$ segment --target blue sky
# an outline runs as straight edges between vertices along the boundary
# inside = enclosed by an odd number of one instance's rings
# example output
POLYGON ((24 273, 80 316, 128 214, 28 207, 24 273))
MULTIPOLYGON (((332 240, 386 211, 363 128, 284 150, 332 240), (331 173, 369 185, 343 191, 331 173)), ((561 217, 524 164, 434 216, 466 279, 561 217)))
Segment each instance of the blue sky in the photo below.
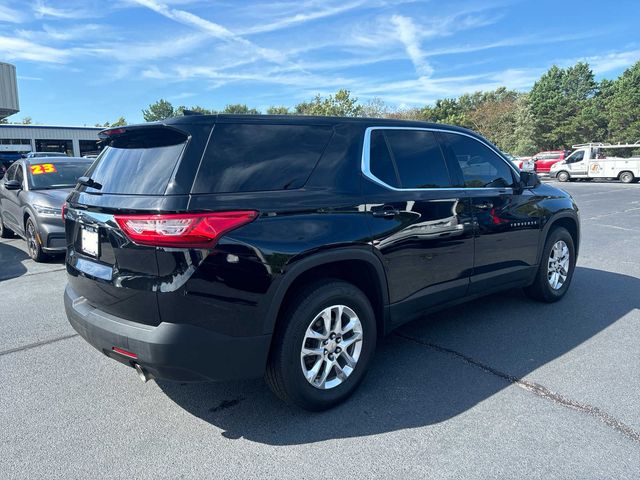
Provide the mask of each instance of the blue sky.
POLYGON ((229 103, 245 103, 263 110, 270 105, 292 106, 318 93, 327 94, 345 87, 363 101, 377 97, 394 106, 407 107, 429 104, 436 99, 501 86, 525 91, 551 65, 569 66, 580 60, 589 62, 598 78, 613 78, 640 59, 640 41, 637 36, 640 1, 593 2, 573 0, 537 1, 447 0, 279 0, 273 1, 135 0, 0 0, 0 60, 17 66, 21 112, 11 119, 31 116, 35 122, 45 124, 90 125, 124 116, 130 122, 142 121, 141 109, 162 97, 177 105, 199 105, 219 110, 229 103))

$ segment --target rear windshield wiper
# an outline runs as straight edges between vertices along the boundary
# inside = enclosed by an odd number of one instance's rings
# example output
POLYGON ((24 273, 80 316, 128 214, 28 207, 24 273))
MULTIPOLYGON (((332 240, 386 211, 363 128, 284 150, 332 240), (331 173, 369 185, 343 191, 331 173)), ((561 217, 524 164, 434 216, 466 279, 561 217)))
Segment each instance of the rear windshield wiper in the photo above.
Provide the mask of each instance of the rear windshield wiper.
POLYGON ((77 182, 82 185, 93 188, 99 190, 103 187, 102 186, 101 184, 86 176, 83 176, 78 178, 77 182))

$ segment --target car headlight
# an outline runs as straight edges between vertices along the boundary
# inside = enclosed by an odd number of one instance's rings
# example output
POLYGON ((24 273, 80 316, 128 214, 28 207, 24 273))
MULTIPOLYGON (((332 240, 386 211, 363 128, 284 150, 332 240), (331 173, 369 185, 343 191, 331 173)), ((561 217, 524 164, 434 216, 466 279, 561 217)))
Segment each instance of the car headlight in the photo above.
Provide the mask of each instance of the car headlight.
POLYGON ((32 204, 37 213, 40 215, 48 217, 56 217, 60 218, 62 213, 62 209, 53 207, 40 205, 36 204, 32 204))

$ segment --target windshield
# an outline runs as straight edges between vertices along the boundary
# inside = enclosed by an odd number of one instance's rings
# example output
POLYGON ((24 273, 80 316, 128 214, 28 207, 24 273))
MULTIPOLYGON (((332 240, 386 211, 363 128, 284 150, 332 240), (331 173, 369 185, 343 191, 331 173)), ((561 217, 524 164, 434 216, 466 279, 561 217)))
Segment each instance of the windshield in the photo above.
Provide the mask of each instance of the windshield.
POLYGON ((72 188, 76 185, 78 178, 84 174, 91 164, 91 162, 48 162, 46 163, 29 165, 28 174, 29 187, 33 190, 43 189, 72 188))

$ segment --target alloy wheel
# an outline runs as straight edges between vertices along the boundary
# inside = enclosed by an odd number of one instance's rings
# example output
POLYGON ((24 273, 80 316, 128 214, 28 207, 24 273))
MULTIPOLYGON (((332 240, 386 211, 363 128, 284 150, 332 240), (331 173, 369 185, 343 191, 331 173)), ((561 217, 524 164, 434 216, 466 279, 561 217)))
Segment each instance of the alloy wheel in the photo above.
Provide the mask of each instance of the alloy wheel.
POLYGON ((307 328, 301 347, 300 361, 303 373, 307 381, 316 388, 324 390, 334 388, 342 384, 353 372, 361 355, 363 338, 363 331, 361 322, 357 314, 350 307, 343 305, 334 305, 326 308, 316 315, 307 328))
POLYGON ((27 245, 29 253, 32 258, 36 258, 38 255, 38 245, 36 235, 35 227, 32 221, 29 220, 27 223, 27 229, 26 227, 27 233, 27 245))
POLYGON ((553 246, 550 252, 548 260, 548 269, 547 276, 549 284, 553 290, 559 290, 565 283, 568 275, 570 262, 570 254, 568 246, 563 240, 558 240, 553 246))

